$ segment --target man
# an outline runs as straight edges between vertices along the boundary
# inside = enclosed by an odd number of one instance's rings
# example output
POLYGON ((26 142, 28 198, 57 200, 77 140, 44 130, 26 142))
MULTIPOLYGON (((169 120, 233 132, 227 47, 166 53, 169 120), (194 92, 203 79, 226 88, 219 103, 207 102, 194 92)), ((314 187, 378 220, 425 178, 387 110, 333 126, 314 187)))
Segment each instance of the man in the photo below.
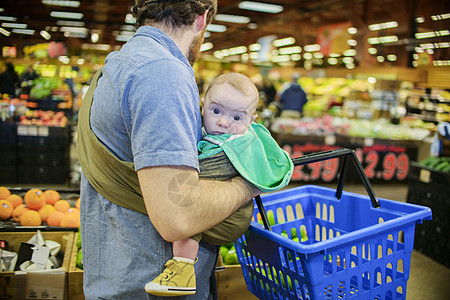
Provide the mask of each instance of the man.
POLYGON ((280 98, 281 108, 282 112, 280 118, 300 118, 302 114, 303 110, 303 106, 305 105, 308 100, 305 92, 299 84, 298 82, 300 75, 296 73, 292 74, 292 78, 290 86, 282 92, 280 98))
MULTIPOLYGON (((81 230, 84 270, 84 291, 86 299, 158 299, 145 292, 144 287, 148 278, 156 277, 172 254, 170 242, 188 237, 210 228, 226 218, 249 201, 260 192, 241 178, 236 177, 229 181, 198 180, 197 142, 201 137, 201 120, 197 87, 191 65, 197 60, 205 28, 211 21, 217 9, 217 0, 146 0, 137 0, 132 9, 139 27, 135 35, 117 52, 113 52, 107 57, 99 79, 97 74, 84 100, 79 113, 79 128, 77 145, 83 172, 81 183, 81 230)), ((195 271, 197 275, 197 293, 185 299, 217 299, 214 272, 218 248, 201 242, 195 271)))

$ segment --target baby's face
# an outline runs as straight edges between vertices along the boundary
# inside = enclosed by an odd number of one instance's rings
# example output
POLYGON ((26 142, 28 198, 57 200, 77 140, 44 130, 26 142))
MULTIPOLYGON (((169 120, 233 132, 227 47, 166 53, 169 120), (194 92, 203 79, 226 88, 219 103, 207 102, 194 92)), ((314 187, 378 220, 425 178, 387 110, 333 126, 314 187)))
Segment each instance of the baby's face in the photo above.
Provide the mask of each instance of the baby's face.
POLYGON ((254 98, 248 96, 227 83, 222 83, 212 87, 206 96, 203 105, 203 125, 207 133, 211 135, 217 135, 226 133, 231 134, 244 134, 256 117, 254 113, 257 105, 254 98))

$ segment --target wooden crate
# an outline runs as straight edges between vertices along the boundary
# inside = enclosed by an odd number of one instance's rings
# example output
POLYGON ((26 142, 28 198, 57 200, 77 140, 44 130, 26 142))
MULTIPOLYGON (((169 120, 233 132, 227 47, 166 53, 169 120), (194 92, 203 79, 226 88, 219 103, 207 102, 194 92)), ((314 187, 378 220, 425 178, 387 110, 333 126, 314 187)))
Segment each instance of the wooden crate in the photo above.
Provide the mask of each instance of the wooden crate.
MULTIPOLYGON (((70 231, 52 231, 44 232, 43 230, 42 234, 45 240, 51 240, 57 242, 61 245, 61 251, 64 255, 62 265, 59 269, 64 269, 64 293, 67 294, 67 272, 69 265, 74 237, 74 232, 70 231)), ((24 287, 22 286, 16 288, 16 284, 18 285, 22 284, 16 279, 18 278, 15 272, 11 271, 12 272, 0 272, 0 299, 9 299, 13 300, 18 299, 22 299, 24 291, 24 287)), ((9 251, 18 253, 21 243, 27 241, 36 234, 36 231, 31 231, 29 232, 0 232, 0 240, 6 240, 9 244, 9 251)), ((34 276, 33 274, 29 273, 25 276, 34 276)))
POLYGON ((219 300, 258 300, 252 293, 248 291, 243 275, 242 270, 240 265, 227 265, 224 271, 216 273, 217 284, 218 292, 218 296, 219 300))
POLYGON ((79 232, 74 233, 74 239, 72 248, 70 261, 68 271, 68 296, 69 300, 83 300, 85 299, 83 291, 83 270, 79 269, 76 265, 77 256, 78 250, 76 243, 78 238, 79 232))

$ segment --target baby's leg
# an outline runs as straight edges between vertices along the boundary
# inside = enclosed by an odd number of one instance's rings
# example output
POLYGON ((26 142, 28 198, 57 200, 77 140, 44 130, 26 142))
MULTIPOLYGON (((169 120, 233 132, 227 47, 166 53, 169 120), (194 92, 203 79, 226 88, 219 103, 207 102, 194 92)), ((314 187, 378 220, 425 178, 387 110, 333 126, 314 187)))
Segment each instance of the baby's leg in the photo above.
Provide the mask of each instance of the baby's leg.
POLYGON ((176 241, 172 243, 173 250, 173 256, 176 257, 188 258, 189 259, 195 260, 198 254, 199 247, 199 243, 193 239, 189 238, 184 239, 176 241))

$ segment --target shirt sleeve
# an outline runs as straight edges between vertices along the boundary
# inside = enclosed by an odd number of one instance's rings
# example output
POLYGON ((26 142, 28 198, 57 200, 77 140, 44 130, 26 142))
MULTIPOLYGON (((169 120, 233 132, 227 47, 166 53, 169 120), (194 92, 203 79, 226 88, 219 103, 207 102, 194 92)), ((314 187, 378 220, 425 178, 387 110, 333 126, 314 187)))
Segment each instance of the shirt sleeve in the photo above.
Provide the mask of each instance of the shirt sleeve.
POLYGON ((125 88, 124 95, 128 95, 123 103, 122 109, 124 114, 129 114, 130 122, 127 129, 130 135, 132 151, 136 170, 149 166, 182 165, 199 169, 196 143, 201 137, 201 120, 199 106, 199 96, 193 72, 179 61, 165 60, 152 63, 139 69, 131 76, 129 84, 125 88))

